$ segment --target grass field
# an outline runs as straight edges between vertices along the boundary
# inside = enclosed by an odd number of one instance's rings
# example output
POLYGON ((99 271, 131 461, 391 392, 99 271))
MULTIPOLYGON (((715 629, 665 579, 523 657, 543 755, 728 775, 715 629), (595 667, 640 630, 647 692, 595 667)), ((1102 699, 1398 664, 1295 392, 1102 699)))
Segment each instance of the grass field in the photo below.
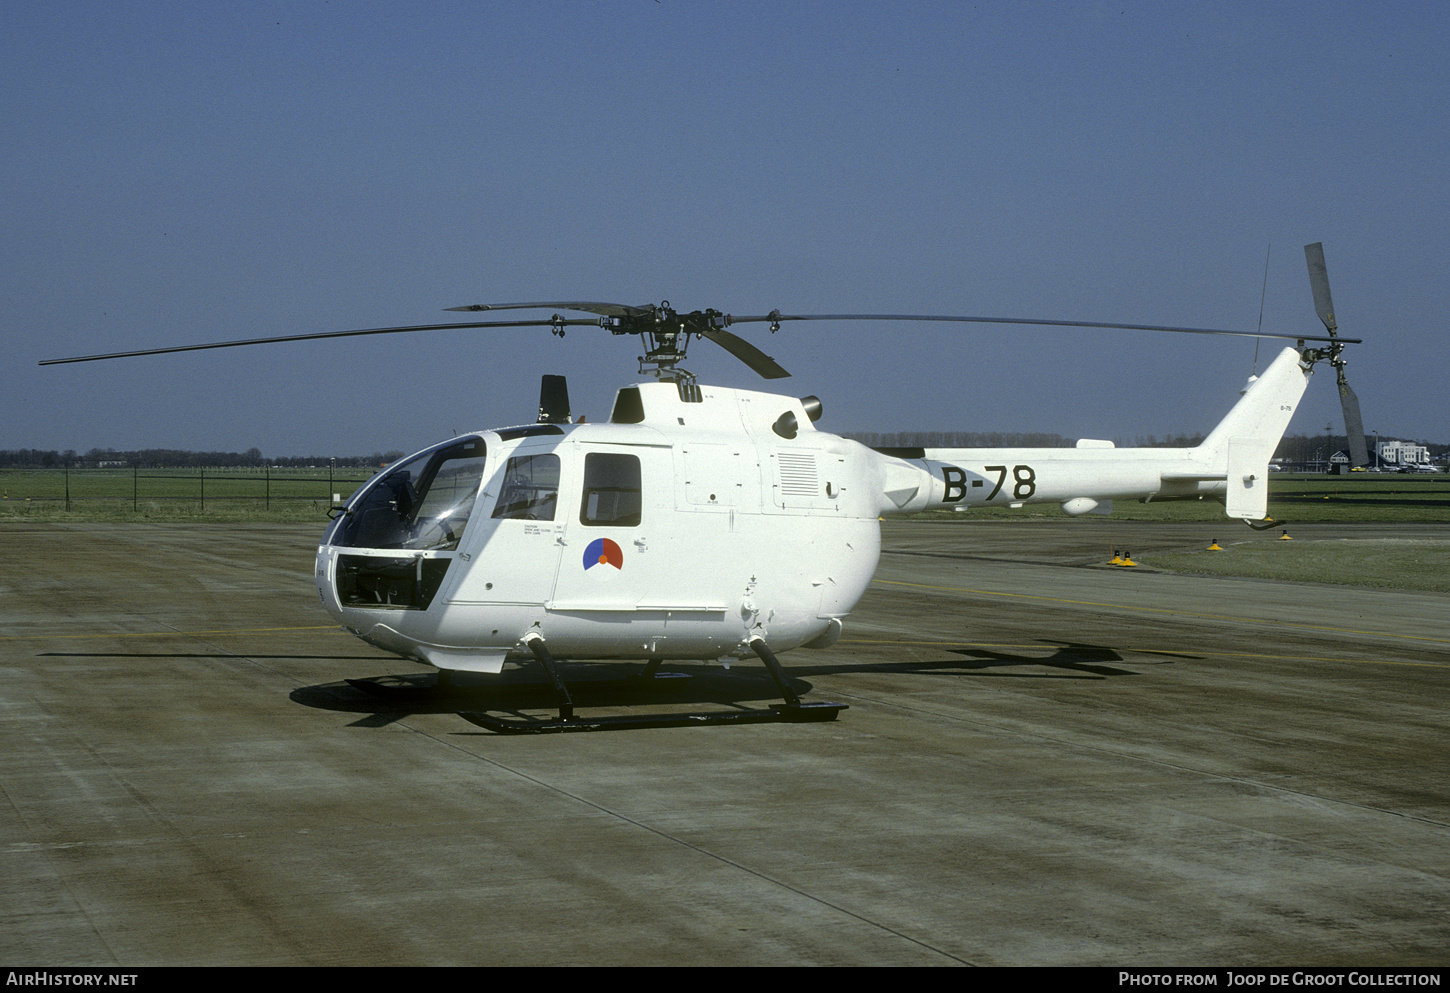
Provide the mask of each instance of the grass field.
MULTIPOLYGON (((1305 523, 1360 522, 1383 522, 1402 523, 1420 521, 1450 523, 1450 474, 1407 475, 1359 473, 1348 476, 1300 475, 1276 475, 1270 478, 1269 512, 1272 519, 1305 523)), ((1111 517, 1121 520, 1182 521, 1212 521, 1224 519, 1223 504, 1210 500, 1180 500, 1160 502, 1115 501, 1111 517)), ((935 520, 979 520, 984 518, 1061 517, 1061 511, 1056 505, 1046 504, 1013 510, 1008 508, 976 509, 966 513, 932 512, 935 520)))
MULTIPOLYGON (((0 471, 0 521, 125 521, 234 523, 247 522, 317 522, 321 529, 335 493, 343 501, 371 475, 364 471, 328 475, 327 469, 281 470, 208 469, 204 470, 99 470, 66 474, 58 471, 0 471)), ((1450 593, 1450 540, 1408 540, 1268 541, 1262 539, 1224 545, 1225 551, 1158 554, 1144 558, 1142 564, 1173 571, 1450 593)), ((1450 523, 1450 475, 1406 476, 1368 473, 1339 476, 1276 475, 1270 479, 1270 516, 1282 523, 1450 523)), ((1210 501, 1116 502, 1112 517, 1121 520, 1223 522, 1223 506, 1210 501)), ((918 516, 924 520, 965 522, 993 518, 1024 519, 1062 516, 1055 504, 1014 510, 998 508, 960 513, 939 511, 918 516)))
POLYGON ((329 507, 346 499, 372 475, 368 470, 201 468, 191 469, 0 470, 0 519, 96 521, 122 520, 185 521, 291 521, 324 520, 329 507))
MULTIPOLYGON (((1134 558, 1142 565, 1178 572, 1450 593, 1450 542, 1438 540, 1392 540, 1281 541, 1259 538, 1223 545, 1223 552, 1158 553, 1134 558)), ((1450 476, 1441 474, 1403 475, 1358 473, 1348 476, 1275 475, 1270 481, 1270 516, 1279 523, 1450 523, 1450 476)), ((1113 519, 1164 522, 1227 522, 1222 505, 1211 501, 1117 502, 1113 509, 1113 519)), ((1062 517, 1057 506, 1047 505, 1013 510, 1002 508, 964 512, 933 511, 918 518, 965 523, 987 519, 1020 519, 1062 517)))
POLYGON ((1204 575, 1235 576, 1276 580, 1450 593, 1450 540, 1428 539, 1344 539, 1309 541, 1252 540, 1220 543, 1223 550, 1157 554, 1136 557, 1142 564, 1175 572, 1204 575))
MULTIPOLYGON (((266 520, 289 521, 324 517, 328 507, 345 499, 372 474, 365 470, 281 469, 209 468, 205 469, 97 470, 0 470, 0 518, 84 520, 266 520)), ((1450 474, 1405 475, 1358 473, 1345 476, 1274 475, 1270 480, 1270 515, 1277 520, 1307 523, 1367 521, 1401 523, 1419 521, 1450 523, 1450 474)), ((1119 520, 1210 521, 1223 519, 1222 504, 1206 500, 1154 502, 1117 501, 1112 516, 1119 520)), ((929 519, 969 521, 990 518, 1059 517, 1062 513, 1055 503, 1018 509, 982 508, 963 513, 930 512, 929 519)))
MULTIPOLYGON (((1178 572, 1450 593, 1450 542, 1435 540, 1393 540, 1279 541, 1260 538, 1225 544, 1222 552, 1159 553, 1136 558, 1143 565, 1178 572)), ((1358 473, 1346 476, 1277 475, 1270 478, 1270 517, 1281 523, 1450 523, 1450 476, 1439 474, 1411 475, 1358 473)), ((1222 504, 1207 501, 1175 501, 1144 504, 1118 501, 1111 517, 1121 520, 1225 522, 1222 504)), ((934 512, 928 516, 938 521, 1061 516, 1056 506, 964 512, 934 512)))

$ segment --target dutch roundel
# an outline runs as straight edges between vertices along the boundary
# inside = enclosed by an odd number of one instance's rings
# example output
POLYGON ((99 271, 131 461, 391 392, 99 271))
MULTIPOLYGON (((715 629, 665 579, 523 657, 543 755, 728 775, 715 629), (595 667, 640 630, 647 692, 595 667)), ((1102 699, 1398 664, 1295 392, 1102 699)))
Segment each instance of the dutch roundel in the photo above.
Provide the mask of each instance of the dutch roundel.
POLYGON ((583 568, 592 578, 605 579, 618 574, 623 565, 623 556, 619 544, 608 538, 598 538, 588 544, 583 555, 583 568))

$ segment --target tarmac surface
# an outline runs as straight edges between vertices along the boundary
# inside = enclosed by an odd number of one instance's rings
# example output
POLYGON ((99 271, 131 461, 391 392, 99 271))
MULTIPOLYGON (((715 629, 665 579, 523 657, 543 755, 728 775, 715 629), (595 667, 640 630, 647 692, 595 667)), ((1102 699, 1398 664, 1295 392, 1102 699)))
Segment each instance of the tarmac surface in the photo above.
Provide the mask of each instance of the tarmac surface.
MULTIPOLYGON (((881 570, 836 646, 781 657, 803 698, 850 704, 835 722, 500 737, 463 721, 457 711, 490 708, 548 714, 534 666, 507 670, 509 687, 371 697, 343 681, 360 676, 425 687, 429 670, 381 653, 338 630, 321 610, 310 578, 318 527, 2 523, 0 669, 0 961, 10 965, 1444 965, 1450 962, 1450 596, 1191 576, 1104 566, 1113 543, 1139 556, 1226 540, 1274 540, 1233 525, 1155 525, 1092 519, 948 524, 888 522, 881 570)), ((597 695, 584 679, 625 666, 569 666, 580 711, 639 712, 689 705, 766 707, 775 695, 761 664, 676 666, 695 677, 597 695)), ((1294 537, 1450 536, 1450 527, 1298 527, 1294 537)))

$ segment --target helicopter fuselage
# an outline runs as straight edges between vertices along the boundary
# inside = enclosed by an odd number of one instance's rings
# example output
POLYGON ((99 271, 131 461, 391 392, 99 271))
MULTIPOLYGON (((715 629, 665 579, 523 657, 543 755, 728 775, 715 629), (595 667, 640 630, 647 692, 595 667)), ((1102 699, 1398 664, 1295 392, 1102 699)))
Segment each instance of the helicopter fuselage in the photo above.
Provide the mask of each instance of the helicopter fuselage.
POLYGON ((621 389, 610 423, 539 425, 469 434, 392 465, 355 496, 318 548, 316 581, 324 606, 349 630, 378 647, 445 669, 495 672, 532 635, 541 636, 560 657, 660 659, 743 657, 756 637, 778 650, 832 642, 869 583, 879 557, 880 487, 873 485, 871 452, 854 442, 814 430, 802 400, 706 386, 688 399, 670 382, 621 389))
POLYGON ((457 437, 395 463, 359 490, 329 528, 318 551, 315 577, 322 603, 343 626, 374 646, 446 670, 498 672, 509 657, 527 657, 535 640, 560 659, 743 659, 760 643, 774 651, 829 646, 871 581, 880 556, 880 517, 932 509, 1057 503, 1069 515, 1109 510, 1113 499, 1213 498, 1224 500, 1229 517, 1262 518, 1266 507, 1268 461, 1304 390, 1312 363, 1286 348, 1199 447, 1184 449, 1116 449, 1107 441, 1083 441, 1071 449, 873 449, 813 427, 818 400, 665 381, 620 389, 609 423, 542 423, 457 437))

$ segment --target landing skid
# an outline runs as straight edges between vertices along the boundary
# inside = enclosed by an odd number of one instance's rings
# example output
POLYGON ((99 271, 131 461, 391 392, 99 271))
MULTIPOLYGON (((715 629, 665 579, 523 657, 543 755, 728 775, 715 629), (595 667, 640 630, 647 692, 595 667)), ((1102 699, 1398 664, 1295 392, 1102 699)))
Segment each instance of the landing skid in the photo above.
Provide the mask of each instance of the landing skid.
MULTIPOLYGON (((354 688, 374 697, 400 702, 411 700, 439 703, 471 697, 491 696, 497 694, 502 687, 479 682, 459 684, 448 678, 447 671, 442 671, 436 676, 367 678, 348 678, 344 681, 354 688)), ((691 674, 680 672, 652 672, 657 663, 651 663, 645 672, 616 678, 589 677, 585 684, 594 692, 605 691, 636 690, 645 682, 688 681, 694 678, 691 674)), ((518 690, 521 684, 508 684, 507 690, 518 690)))
POLYGON ((793 705, 774 705, 768 710, 750 710, 707 713, 657 714, 592 717, 571 716, 551 719, 513 719, 497 718, 483 712, 467 712, 459 714, 467 721, 498 734, 512 735, 655 728, 698 727, 730 724, 797 723, 834 720, 840 710, 847 709, 848 705, 832 703, 806 703, 793 705))
MULTIPOLYGON (((529 640, 529 647, 548 675, 555 692, 559 713, 556 718, 500 718, 485 712, 464 712, 459 715, 471 723, 498 734, 534 734, 635 729, 714 726, 728 724, 795 723, 831 721, 849 705, 836 703, 803 703, 787 683, 778 661, 763 641, 757 639, 750 645, 765 664, 785 702, 763 710, 626 715, 588 718, 575 715, 572 698, 555 662, 540 637, 529 640)), ((655 678, 658 661, 651 661, 641 679, 655 678)))

